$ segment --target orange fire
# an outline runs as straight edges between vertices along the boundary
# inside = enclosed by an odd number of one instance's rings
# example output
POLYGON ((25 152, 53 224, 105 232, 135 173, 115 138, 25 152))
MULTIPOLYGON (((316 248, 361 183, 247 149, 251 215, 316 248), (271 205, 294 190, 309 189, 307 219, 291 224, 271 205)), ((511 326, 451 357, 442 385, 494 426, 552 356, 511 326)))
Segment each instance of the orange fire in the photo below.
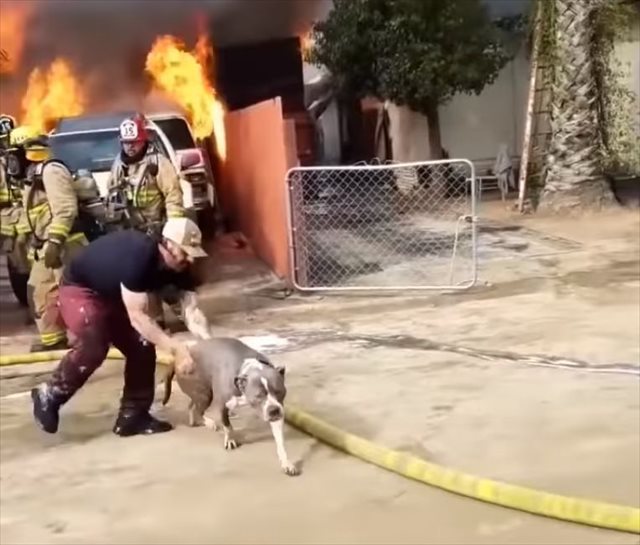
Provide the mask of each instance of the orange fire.
POLYGON ((300 48, 302 55, 303 60, 307 61, 314 44, 312 33, 312 29, 300 35, 299 38, 300 44, 300 48))
POLYGON ((21 103, 23 114, 22 123, 33 126, 43 133, 50 130, 54 122, 62 117, 79 115, 83 113, 85 106, 85 97, 82 89, 69 64, 63 58, 57 58, 45 72, 39 68, 35 68, 29 76, 27 88, 21 103))
POLYGON ((5 2, 2 8, 2 17, 0 17, 0 74, 10 74, 14 73, 20 63, 25 44, 26 30, 28 24, 34 12, 35 4, 27 2, 5 2))
POLYGON ((218 155, 222 160, 226 159, 226 141, 224 121, 225 109, 208 77, 208 70, 213 59, 213 52, 208 37, 203 34, 199 38, 193 51, 187 51, 184 43, 173 36, 165 35, 156 39, 146 59, 146 70, 153 78, 155 85, 185 110, 190 119, 196 138, 204 138, 213 134, 218 155))

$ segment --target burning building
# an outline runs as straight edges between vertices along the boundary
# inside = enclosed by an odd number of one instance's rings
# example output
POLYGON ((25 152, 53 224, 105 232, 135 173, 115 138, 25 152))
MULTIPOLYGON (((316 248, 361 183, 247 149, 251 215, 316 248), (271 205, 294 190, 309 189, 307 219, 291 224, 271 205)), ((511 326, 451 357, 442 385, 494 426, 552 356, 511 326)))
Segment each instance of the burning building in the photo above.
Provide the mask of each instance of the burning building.
POLYGON ((141 0, 96 0, 70 3, 63 0, 3 0, 0 21, 2 110, 44 130, 60 117, 125 109, 155 110, 176 107, 188 115, 198 136, 210 135, 215 127, 221 132, 224 103, 233 109, 268 96, 279 96, 284 86, 286 111, 305 109, 302 103, 292 107, 292 82, 296 79, 297 95, 303 93, 298 44, 265 45, 243 46, 298 35, 330 4, 330 0, 291 2, 287 0, 262 0, 252 3, 224 0, 215 2, 167 0, 153 5, 141 0), (217 91, 216 67, 224 81, 223 90, 217 91), (218 59, 214 57, 211 42, 216 46, 218 59), (246 66, 245 60, 252 57, 251 66, 246 66))
POLYGON ((331 0, 260 0, 255 2, 191 0, 168 0, 152 3, 142 0, 97 0, 73 2, 62 0, 2 0, 0 23, 2 53, 0 109, 15 116, 20 123, 28 123, 48 132, 61 117, 135 110, 153 113, 176 110, 187 116, 197 137, 215 143, 209 147, 220 166, 216 181, 225 213, 231 216, 231 226, 245 232, 261 257, 282 275, 286 270, 286 224, 282 186, 287 168, 298 163, 309 164, 314 160, 316 126, 306 111, 303 66, 299 37, 331 7, 331 0))

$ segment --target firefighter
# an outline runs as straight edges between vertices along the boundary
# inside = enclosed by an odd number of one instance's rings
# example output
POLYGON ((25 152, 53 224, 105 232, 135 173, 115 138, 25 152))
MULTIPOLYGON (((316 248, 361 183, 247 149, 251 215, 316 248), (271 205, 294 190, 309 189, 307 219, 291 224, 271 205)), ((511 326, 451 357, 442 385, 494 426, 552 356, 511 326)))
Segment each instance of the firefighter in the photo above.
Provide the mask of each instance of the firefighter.
POLYGON ((2 114, 0 117, 0 148, 3 158, 5 153, 9 146, 9 137, 10 133, 15 127, 15 119, 11 116, 7 114, 2 114))
POLYGON ((151 143, 146 126, 146 120, 143 115, 139 114, 124 120, 120 126, 120 134, 121 152, 113 163, 107 185, 110 194, 122 191, 126 200, 128 217, 123 226, 132 227, 153 234, 159 234, 167 218, 184 217, 183 196, 178 173, 168 158, 157 150, 151 143))
POLYGON ((7 165, 6 154, 9 147, 9 137, 10 133, 15 127, 15 121, 13 117, 8 115, 3 114, 0 118, 0 234, 2 237, 2 249, 6 251, 8 244, 7 238, 12 243, 15 236, 15 224, 11 210, 15 200, 13 197, 10 181, 7 171, 7 165))
POLYGON ((14 155, 18 176, 24 177, 25 183, 23 202, 31 235, 31 246, 29 254, 32 262, 28 283, 32 293, 33 309, 40 336, 40 342, 32 346, 32 351, 52 350, 68 348, 66 332, 60 316, 57 303, 58 285, 63 265, 88 243, 79 223, 78 203, 70 171, 62 162, 50 159, 50 152, 46 136, 39 135, 38 131, 27 125, 13 129, 10 135, 10 150, 14 155))
MULTIPOLYGON (((126 203, 126 217, 120 226, 137 229, 158 237, 167 218, 185 217, 182 192, 179 175, 170 160, 153 146, 146 127, 147 119, 141 114, 137 114, 124 120, 119 127, 121 151, 112 166, 107 186, 110 195, 123 194, 122 198, 126 203)), ((163 328, 165 324, 162 308, 162 295, 154 295, 151 299, 152 315, 163 328)))
MULTIPOLYGON (((12 175, 13 161, 8 162, 7 152, 9 148, 10 134, 15 127, 15 119, 11 116, 2 114, 0 120, 0 247, 6 255, 14 274, 28 276, 30 267, 27 257, 28 239, 29 230, 25 218, 21 192, 21 180, 12 175)), ((21 300, 22 305, 27 303, 21 300)), ((16 293, 19 299, 22 297, 16 293)))

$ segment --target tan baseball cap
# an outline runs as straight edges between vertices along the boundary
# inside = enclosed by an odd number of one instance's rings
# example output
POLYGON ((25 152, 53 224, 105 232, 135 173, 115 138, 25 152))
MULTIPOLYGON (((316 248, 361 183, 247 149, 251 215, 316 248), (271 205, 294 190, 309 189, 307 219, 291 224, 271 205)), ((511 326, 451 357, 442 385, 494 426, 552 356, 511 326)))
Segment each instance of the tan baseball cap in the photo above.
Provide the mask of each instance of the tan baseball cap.
POLYGON ((162 236, 178 245, 186 254, 192 258, 208 257, 202 246, 202 234, 197 224, 188 218, 184 217, 179 218, 169 218, 164 225, 162 232, 162 236))

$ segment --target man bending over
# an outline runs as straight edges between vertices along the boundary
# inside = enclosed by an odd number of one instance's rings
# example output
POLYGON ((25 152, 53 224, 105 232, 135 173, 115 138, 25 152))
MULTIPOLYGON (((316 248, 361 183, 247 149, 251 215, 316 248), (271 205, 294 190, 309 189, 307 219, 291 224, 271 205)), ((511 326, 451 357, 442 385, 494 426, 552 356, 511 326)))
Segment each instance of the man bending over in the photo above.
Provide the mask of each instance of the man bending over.
POLYGON ((120 410, 113 432, 121 436, 165 432, 172 429, 171 424, 154 418, 149 411, 154 398, 155 386, 156 347, 174 356, 177 372, 193 373, 193 361, 186 345, 166 334, 149 315, 149 296, 171 286, 180 289, 183 313, 187 328, 199 337, 210 337, 209 324, 197 305, 194 283, 190 268, 195 258, 207 257, 201 246, 202 235, 197 225, 187 218, 171 218, 165 223, 160 240, 137 230, 116 231, 95 240, 71 261, 63 273, 59 294, 60 312, 70 333, 75 337, 72 348, 61 361, 49 381, 31 391, 35 421, 45 432, 54 433, 58 430, 60 407, 72 397, 103 362, 112 344, 125 355, 124 384, 120 410))

